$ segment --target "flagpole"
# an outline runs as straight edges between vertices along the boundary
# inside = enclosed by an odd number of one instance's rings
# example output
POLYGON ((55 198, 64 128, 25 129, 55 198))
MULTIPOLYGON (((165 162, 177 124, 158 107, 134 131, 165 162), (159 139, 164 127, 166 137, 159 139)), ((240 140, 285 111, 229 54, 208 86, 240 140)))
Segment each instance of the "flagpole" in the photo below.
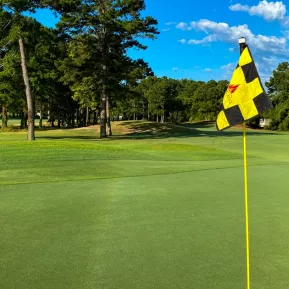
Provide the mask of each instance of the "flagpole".
MULTIPOLYGON (((246 129, 246 125, 244 121, 243 126, 243 137, 244 157, 244 183, 245 203, 245 214, 246 234, 246 259, 247 279, 247 289, 250 289, 251 285, 250 278, 250 248, 249 227, 249 217, 248 196, 248 179, 247 158, 247 142, 246 129)), ((244 38, 240 38, 239 41, 240 49, 240 53, 241 55, 243 51, 246 47, 246 39, 244 38)))

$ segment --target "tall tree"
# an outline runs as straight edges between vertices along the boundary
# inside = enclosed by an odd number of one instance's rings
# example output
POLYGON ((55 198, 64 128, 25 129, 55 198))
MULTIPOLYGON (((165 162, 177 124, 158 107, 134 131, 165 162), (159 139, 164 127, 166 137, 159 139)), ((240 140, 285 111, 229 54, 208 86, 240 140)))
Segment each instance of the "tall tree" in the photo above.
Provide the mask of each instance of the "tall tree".
POLYGON ((117 0, 88 0, 86 1, 76 1, 69 7, 68 2, 62 5, 54 1, 45 1, 50 5, 59 11, 63 15, 58 26, 61 31, 75 38, 76 37, 84 43, 90 42, 88 54, 93 50, 96 57, 93 60, 94 72, 92 75, 94 81, 101 81, 101 85, 100 98, 101 98, 100 137, 103 138, 107 136, 106 129, 106 123, 109 118, 108 105, 111 100, 110 94, 111 88, 123 81, 118 77, 127 69, 126 62, 126 54, 130 48, 146 49, 147 47, 139 42, 139 39, 144 38, 154 39, 158 32, 156 28, 157 21, 151 17, 142 17, 141 13, 145 8, 145 4, 144 0, 127 0, 123 1, 117 0))
POLYGON ((0 23, 2 24, 0 28, 0 104, 2 108, 2 128, 6 128, 8 123, 7 112, 7 108, 10 97, 9 91, 7 90, 8 86, 6 81, 8 80, 7 75, 7 58, 12 55, 10 54, 7 46, 9 45, 9 40, 6 44, 8 33, 6 28, 8 27, 11 22, 11 16, 8 12, 3 10, 1 6, 0 15, 0 23))
POLYGON ((27 66, 25 54, 24 40, 23 27, 25 23, 26 18, 21 16, 23 12, 29 10, 33 10, 34 6, 34 1, 25 0, 11 1, 6 0, 2 0, 2 9, 9 11, 12 17, 11 26, 11 32, 9 36, 14 42, 17 37, 19 44, 19 48, 21 56, 21 62, 24 84, 25 82, 25 87, 27 103, 28 123, 28 140, 30 141, 35 140, 34 123, 34 100, 31 91, 27 66))
POLYGON ((270 117, 271 121, 270 128, 276 130, 289 130, 289 62, 281 62, 278 66, 273 72, 273 74, 269 81, 265 84, 268 89, 268 93, 272 100, 274 107, 271 111, 266 114, 270 117))

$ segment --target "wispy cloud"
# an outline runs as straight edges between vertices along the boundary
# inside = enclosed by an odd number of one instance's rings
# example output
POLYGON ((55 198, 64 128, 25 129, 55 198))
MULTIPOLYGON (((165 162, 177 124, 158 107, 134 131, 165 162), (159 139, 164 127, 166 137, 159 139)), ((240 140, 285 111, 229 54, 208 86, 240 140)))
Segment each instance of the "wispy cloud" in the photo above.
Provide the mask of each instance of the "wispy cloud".
POLYGON ((176 23, 178 22, 168 22, 164 24, 168 26, 174 25, 178 24, 176 23))
POLYGON ((228 63, 228 64, 221 66, 220 69, 228 71, 231 71, 229 72, 233 71, 236 67, 236 63, 228 63))
POLYGON ((255 63, 257 68, 259 72, 260 77, 263 83, 264 83, 269 80, 272 75, 273 70, 276 69, 277 66, 280 61, 282 61, 283 60, 275 57, 258 57, 255 59, 255 63))
POLYGON ((171 28, 165 28, 161 30, 164 32, 166 32, 171 30, 171 28))
POLYGON ((186 30, 192 30, 192 28, 187 24, 189 23, 181 22, 177 24, 176 27, 177 29, 186 30))
POLYGON ((285 37, 288 39, 289 39, 289 30, 283 30, 282 33, 284 36, 285 37))
POLYGON ((183 44, 187 43, 190 44, 202 44, 220 41, 231 43, 237 43, 240 37, 245 37, 250 45, 251 45, 257 50, 265 51, 270 52, 277 55, 288 55, 289 51, 286 46, 286 38, 282 37, 258 35, 253 34, 246 24, 237 26, 230 26, 226 23, 222 22, 219 23, 205 19, 200 20, 189 23, 182 22, 177 25, 177 28, 188 31, 192 30, 204 32, 210 35, 202 39, 192 39, 187 42, 182 41, 183 44))
POLYGON ((186 44, 187 43, 186 39, 182 39, 178 41, 178 42, 182 44, 186 44))
POLYGON ((192 39, 188 41, 188 44, 197 44, 195 45, 209 43, 217 41, 216 36, 214 35, 210 35, 200 40, 198 40, 192 39))
POLYGON ((233 11, 244 11, 248 12, 250 9, 251 8, 247 5, 243 5, 239 3, 234 5, 229 6, 229 9, 233 11))
POLYGON ((180 70, 180 68, 172 68, 173 71, 176 72, 180 70))
MULTIPOLYGON (((254 60, 261 79, 263 83, 264 83, 269 80, 269 79, 272 74, 272 72, 277 66, 280 61, 285 60, 277 57, 266 57, 257 55, 254 60)), ((231 62, 220 67, 220 69, 225 74, 223 74, 226 79, 231 79, 233 73, 237 65, 237 60, 236 63, 231 62)))
POLYGON ((253 15, 261 17, 268 21, 270 21, 279 20, 282 25, 287 26, 289 23, 289 17, 285 14, 287 14, 287 9, 285 5, 282 1, 270 2, 269 2, 265 0, 264 1, 260 1, 258 5, 253 6, 243 5, 239 3, 229 6, 229 9, 233 11, 242 11, 247 12, 251 15, 253 16, 253 15))
MULTIPOLYGON (((253 33, 247 24, 244 24, 232 26, 225 22, 217 22, 206 19, 202 19, 190 22, 180 22, 174 24, 175 28, 183 31, 187 31, 188 36, 178 41, 180 43, 190 45, 209 45, 216 42, 222 42, 231 44, 227 49, 227 54, 230 52, 239 52, 237 45, 239 37, 245 37, 252 51, 254 59, 262 81, 263 82, 267 81, 278 64, 283 61, 288 61, 289 53, 288 41, 289 39, 289 29, 286 30, 287 25, 289 28, 289 13, 284 3, 280 1, 275 1, 271 2, 266 0, 262 1, 253 5, 248 4, 249 1, 245 1, 239 0, 240 3, 235 4, 237 1, 230 0, 230 11, 242 11, 252 15, 261 17, 267 21, 278 21, 281 25, 280 31, 273 35, 253 33), (196 37, 196 32, 206 36, 196 37), (192 31, 194 36, 190 37, 192 31), (280 32, 283 33, 280 37, 280 32)), ((209 73, 217 70, 221 77, 225 77, 229 81, 236 67, 238 60, 236 56, 236 62, 228 63, 214 70, 210 68, 201 68, 198 70, 209 73)))

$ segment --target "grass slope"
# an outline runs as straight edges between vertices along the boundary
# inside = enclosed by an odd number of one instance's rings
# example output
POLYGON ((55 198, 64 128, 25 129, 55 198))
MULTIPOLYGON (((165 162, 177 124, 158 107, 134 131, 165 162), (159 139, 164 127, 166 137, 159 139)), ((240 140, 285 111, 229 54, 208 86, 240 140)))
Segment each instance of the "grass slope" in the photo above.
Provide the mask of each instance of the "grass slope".
MULTIPOLYGON (((240 131, 232 130, 219 134, 209 125, 188 125, 184 127, 137 122, 133 123, 120 123, 115 126, 116 136, 107 140, 99 140, 95 128, 90 129, 37 132, 37 141, 33 143, 25 142, 26 133, 0 133, 0 218, 1 222, 0 255, 0 288, 11 289, 42 289, 139 288, 193 288, 240 289, 245 287, 245 270, 242 138, 240 131)), ((248 137, 252 265, 252 288, 274 289, 287 288, 289 264, 288 193, 289 152, 287 148, 288 135, 250 131, 248 137)))

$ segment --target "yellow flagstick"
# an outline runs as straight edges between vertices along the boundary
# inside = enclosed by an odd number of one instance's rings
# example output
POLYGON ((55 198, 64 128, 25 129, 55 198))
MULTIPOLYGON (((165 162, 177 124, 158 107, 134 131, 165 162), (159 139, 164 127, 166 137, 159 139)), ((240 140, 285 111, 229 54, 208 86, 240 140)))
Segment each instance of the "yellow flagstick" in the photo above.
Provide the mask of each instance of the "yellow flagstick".
MULTIPOLYGON (((247 289, 250 289, 251 285, 250 278, 250 249, 249 228, 249 218, 248 197, 248 180, 247 159, 247 146, 246 129, 246 125, 244 121, 243 126, 243 136, 244 156, 244 182, 245 202, 245 213, 246 233, 246 259, 247 279, 247 289)), ((246 39, 242 37, 239 40, 240 49, 240 53, 241 55, 243 51, 246 47, 246 39)))
POLYGON ((246 129, 246 125, 244 122, 243 127, 244 135, 243 133, 244 151, 244 179, 245 199, 245 208, 246 228, 246 255, 247 273, 247 289, 250 289, 250 251, 249 232, 249 218, 248 199, 248 181, 247 162, 247 146, 246 129))

